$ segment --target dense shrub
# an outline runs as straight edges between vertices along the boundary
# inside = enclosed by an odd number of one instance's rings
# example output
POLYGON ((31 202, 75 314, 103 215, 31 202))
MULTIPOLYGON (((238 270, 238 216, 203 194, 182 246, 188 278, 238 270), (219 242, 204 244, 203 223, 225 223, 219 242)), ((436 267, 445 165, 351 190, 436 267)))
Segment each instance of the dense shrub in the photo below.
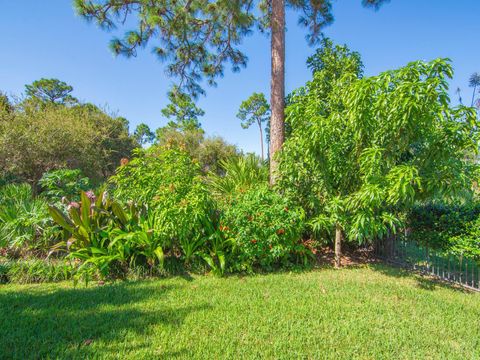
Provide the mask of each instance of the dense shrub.
POLYGON ((433 204, 429 203, 415 206, 410 211, 408 215, 409 239, 417 242, 422 245, 441 251, 458 255, 463 255, 469 257, 480 257, 480 203, 469 203, 461 205, 441 204, 433 204))
POLYGON ((133 148, 137 146, 136 141, 128 134, 128 123, 125 119, 112 117, 93 105, 85 104, 70 107, 55 105, 49 105, 38 107, 29 105, 16 109, 11 113, 0 112, 0 176, 7 175, 14 176, 32 185, 36 186, 43 174, 49 170, 62 168, 79 169, 90 178, 99 181, 104 179, 112 174, 122 158, 129 156, 133 148))
POLYGON ((174 194, 184 196, 190 189, 193 183, 200 178, 200 170, 198 164, 194 163, 190 156, 185 151, 175 147, 171 148, 167 147, 153 146, 148 149, 135 149, 133 158, 118 168, 115 175, 111 177, 109 182, 114 186, 113 193, 116 198, 123 201, 132 201, 136 203, 142 203, 154 208, 159 203, 159 197, 163 198, 169 194, 174 194))
POLYGON ((469 258, 473 258, 480 261, 480 217, 476 216, 478 217, 474 220, 469 222, 465 225, 465 232, 459 235, 453 236, 449 239, 449 247, 448 251, 453 254, 458 255, 469 258))
POLYGON ((309 252, 301 242, 302 234, 304 230, 304 211, 300 208, 294 207, 280 195, 266 186, 260 186, 243 193, 238 193, 225 203, 221 219, 220 228, 227 238, 231 238, 234 243, 233 257, 231 266, 234 270, 249 271, 257 267, 269 270, 276 265, 285 265, 299 259, 305 261, 309 252))
POLYGON ((155 228, 163 240, 163 244, 171 250, 181 249, 188 262, 204 241, 204 223, 213 221, 211 219, 215 212, 215 206, 203 181, 198 163, 191 159, 186 151, 176 148, 155 146, 148 150, 138 150, 135 157, 128 163, 118 169, 116 175, 110 179, 113 185, 115 197, 121 200, 144 204, 148 207, 149 211, 155 218, 155 228))
POLYGON ((203 129, 195 126, 180 127, 174 124, 170 124, 165 127, 157 129, 157 142, 160 147, 168 146, 169 147, 181 147, 187 152, 192 159, 198 161, 201 170, 204 174, 210 172, 220 174, 222 173, 221 162, 240 156, 238 149, 233 145, 228 143, 222 138, 217 136, 209 137, 205 136, 203 129))

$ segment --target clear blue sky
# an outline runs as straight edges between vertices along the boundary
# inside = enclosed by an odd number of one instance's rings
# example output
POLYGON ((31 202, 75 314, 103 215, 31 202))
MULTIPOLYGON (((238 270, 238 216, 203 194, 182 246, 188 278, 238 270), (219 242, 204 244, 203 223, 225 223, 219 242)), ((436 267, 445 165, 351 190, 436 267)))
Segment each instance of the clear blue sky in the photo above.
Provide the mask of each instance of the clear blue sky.
MULTIPOLYGON (((103 31, 75 16, 70 0, 0 0, 0 31, 2 35, 0 55, 0 89, 9 94, 23 93, 24 85, 42 77, 58 78, 72 85, 77 98, 100 105, 107 105, 112 110, 129 119, 132 130, 139 122, 146 122, 153 130, 167 123, 159 111, 166 103, 166 95, 170 82, 165 76, 163 67, 147 49, 134 59, 116 58, 110 53, 107 46, 112 34, 103 31)), ((438 57, 448 57, 452 59, 456 74, 451 84, 452 95, 457 86, 462 87, 464 100, 469 100, 472 95, 467 83, 470 74, 480 70, 480 59, 477 39, 480 32, 480 0, 392 0, 377 12, 362 8, 359 0, 336 0, 334 4, 335 22, 324 32, 336 42, 347 44, 362 55, 367 76, 401 66, 415 59, 429 60, 438 57)), ((227 73, 216 88, 207 89, 207 97, 200 99, 199 104, 207 113, 201 121, 208 134, 220 135, 247 151, 259 151, 257 129, 242 130, 235 116, 240 103, 254 91, 269 92, 270 59, 268 38, 256 33, 246 39, 243 46, 249 57, 248 68, 236 74, 227 73)), ((296 15, 289 13, 287 17, 287 44, 286 87, 289 92, 311 78, 304 61, 314 50, 306 45, 304 30, 296 25, 296 15)))

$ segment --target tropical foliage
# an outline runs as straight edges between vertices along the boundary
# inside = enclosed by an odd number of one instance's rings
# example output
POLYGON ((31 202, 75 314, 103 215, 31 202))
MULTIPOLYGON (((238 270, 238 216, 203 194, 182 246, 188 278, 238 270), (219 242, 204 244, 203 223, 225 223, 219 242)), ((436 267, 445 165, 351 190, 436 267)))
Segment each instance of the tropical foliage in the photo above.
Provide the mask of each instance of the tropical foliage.
POLYGON ((219 199, 227 195, 233 195, 237 193, 241 193, 260 184, 265 184, 268 180, 268 169, 255 155, 251 154, 243 157, 231 158, 229 160, 220 162, 223 174, 222 175, 212 174, 208 179, 211 190, 219 199))
MULTIPOLYGON (((244 155, 220 137, 207 137, 198 120, 204 112, 195 105, 191 96, 175 86, 170 93, 171 104, 161 112, 171 121, 153 133, 146 124, 139 124, 133 134, 129 133, 127 119, 110 115, 93 105, 71 100, 71 86, 54 79, 43 79, 30 85, 27 99, 12 102, 5 95, 0 98, 0 277, 4 281, 36 281, 68 279, 110 279, 191 271, 208 271, 220 276, 228 272, 254 272, 308 265, 335 234, 336 266, 340 265, 342 241, 346 239, 351 247, 400 233, 425 246, 463 257, 480 258, 480 216, 476 191, 479 172, 476 161, 479 136, 475 110, 466 106, 451 107, 448 95, 448 81, 452 74, 451 63, 443 58, 429 62, 413 62, 402 68, 371 77, 363 77, 363 64, 358 53, 323 38, 319 49, 306 61, 314 79, 287 97, 287 139, 277 159, 276 183, 270 182, 267 162, 253 154, 244 155)), ((238 115, 246 128, 255 122, 262 129, 269 126, 269 107, 262 94, 255 94, 242 104, 238 115)))
POLYGON ((96 195, 92 192, 82 192, 80 203, 74 202, 69 204, 66 215, 56 207, 51 206, 49 210, 52 217, 58 225, 68 232, 68 239, 55 245, 53 251, 66 251, 69 258, 80 260, 81 264, 77 270, 77 276, 83 277, 87 280, 99 273, 103 277, 114 275, 121 275, 127 271, 129 265, 141 262, 151 267, 159 262, 163 263, 163 252, 160 241, 160 237, 155 232, 154 220, 145 213, 144 209, 132 204, 126 210, 118 202, 111 200, 105 192, 101 191, 96 195))

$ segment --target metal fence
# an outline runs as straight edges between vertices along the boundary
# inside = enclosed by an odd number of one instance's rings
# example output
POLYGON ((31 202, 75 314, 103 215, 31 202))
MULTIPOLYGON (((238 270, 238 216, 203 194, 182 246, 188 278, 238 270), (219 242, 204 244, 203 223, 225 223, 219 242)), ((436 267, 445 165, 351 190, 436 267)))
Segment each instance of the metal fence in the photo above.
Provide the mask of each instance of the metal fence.
POLYGON ((421 272, 421 273, 431 275, 446 281, 452 282, 473 290, 480 291, 480 267, 478 261, 460 256, 445 254, 414 242, 407 239, 392 238, 375 241, 375 255, 379 258, 388 263, 421 272))

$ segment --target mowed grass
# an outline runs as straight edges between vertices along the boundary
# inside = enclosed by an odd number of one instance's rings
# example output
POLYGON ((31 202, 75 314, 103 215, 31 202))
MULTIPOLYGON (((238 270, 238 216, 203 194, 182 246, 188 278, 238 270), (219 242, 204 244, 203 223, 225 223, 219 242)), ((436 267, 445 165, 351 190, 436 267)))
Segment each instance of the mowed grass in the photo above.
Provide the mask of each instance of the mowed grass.
POLYGON ((260 358, 281 359, 299 358, 328 359, 480 359, 480 294, 468 293, 387 267, 376 265, 368 267, 335 270, 323 269, 302 273, 288 273, 240 277, 217 278, 206 276, 177 278, 73 288, 71 283, 39 285, 0 285, 0 358, 138 358, 256 359, 260 358))

